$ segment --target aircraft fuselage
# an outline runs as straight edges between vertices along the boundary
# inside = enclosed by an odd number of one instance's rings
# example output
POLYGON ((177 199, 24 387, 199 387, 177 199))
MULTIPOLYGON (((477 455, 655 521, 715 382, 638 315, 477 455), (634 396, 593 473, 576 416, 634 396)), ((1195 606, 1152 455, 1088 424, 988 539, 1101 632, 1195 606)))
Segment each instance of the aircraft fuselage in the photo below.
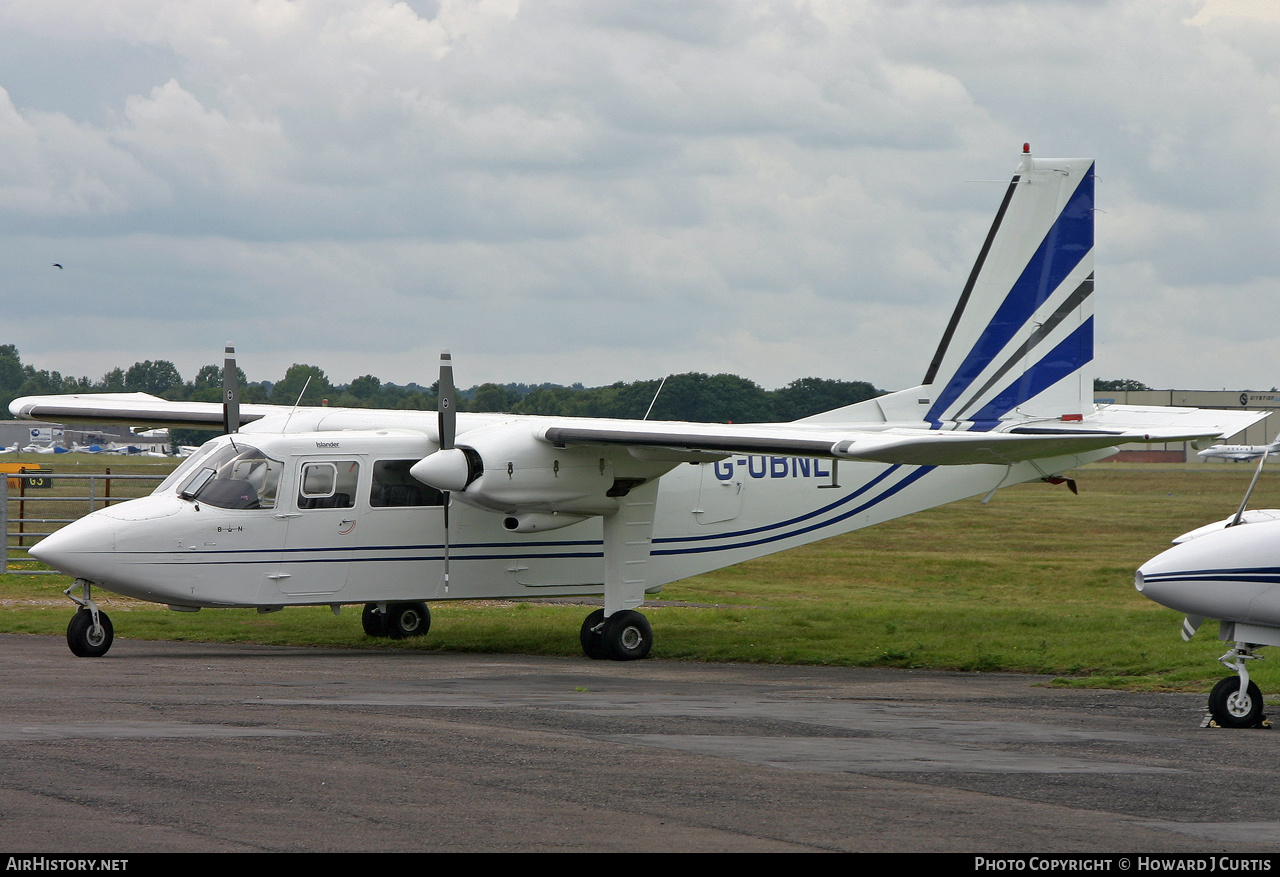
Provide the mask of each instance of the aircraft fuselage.
MULTIPOLYGON (((602 524, 598 516, 539 532, 512 532, 510 517, 454 500, 450 506, 448 590, 445 586, 444 494, 413 481, 407 468, 436 449, 429 437, 403 430, 268 435, 247 433, 216 439, 191 456, 152 495, 96 512, 46 538, 31 553, 62 571, 124 595, 181 608, 339 604, 438 599, 483 599, 600 594, 605 582, 602 524)), ((625 455, 607 466, 648 468, 660 480, 646 582, 650 594, 666 583, 1042 475, 1031 465, 940 467, 901 466, 763 455, 732 455, 708 464, 635 462, 625 455)), ((1061 472, 1088 460, 1076 455, 1038 463, 1061 472)))

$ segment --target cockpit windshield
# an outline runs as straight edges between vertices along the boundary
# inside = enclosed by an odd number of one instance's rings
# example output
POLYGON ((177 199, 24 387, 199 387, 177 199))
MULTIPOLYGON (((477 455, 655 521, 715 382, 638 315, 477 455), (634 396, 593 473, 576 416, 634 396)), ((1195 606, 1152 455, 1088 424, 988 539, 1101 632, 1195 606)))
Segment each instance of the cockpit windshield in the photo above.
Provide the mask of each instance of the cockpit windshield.
POLYGON ((217 446, 212 453, 202 454, 192 467, 181 467, 190 473, 193 467, 195 472, 181 482, 178 492, 180 497, 217 507, 233 509, 275 509, 280 478, 283 471, 282 463, 267 456, 255 447, 238 442, 217 446))
POLYGON ((153 494, 157 495, 173 491, 177 485, 185 482, 193 471, 198 468, 201 462, 218 447, 219 443, 216 439, 205 443, 180 463, 159 486, 154 489, 153 494))

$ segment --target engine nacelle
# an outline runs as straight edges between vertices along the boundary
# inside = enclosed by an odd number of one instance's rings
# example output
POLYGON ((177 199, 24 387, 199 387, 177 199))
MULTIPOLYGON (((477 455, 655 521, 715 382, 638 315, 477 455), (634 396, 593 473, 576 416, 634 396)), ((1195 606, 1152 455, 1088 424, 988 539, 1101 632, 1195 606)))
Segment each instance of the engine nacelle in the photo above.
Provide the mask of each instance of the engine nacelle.
POLYGON ((532 428, 519 421, 491 425, 459 436, 457 448, 430 454, 410 469, 415 478, 437 489, 451 491, 454 497, 473 506, 514 516, 529 513, 559 514, 585 516, 612 514, 618 510, 617 493, 612 461, 596 449, 583 447, 561 448, 535 438, 532 428))

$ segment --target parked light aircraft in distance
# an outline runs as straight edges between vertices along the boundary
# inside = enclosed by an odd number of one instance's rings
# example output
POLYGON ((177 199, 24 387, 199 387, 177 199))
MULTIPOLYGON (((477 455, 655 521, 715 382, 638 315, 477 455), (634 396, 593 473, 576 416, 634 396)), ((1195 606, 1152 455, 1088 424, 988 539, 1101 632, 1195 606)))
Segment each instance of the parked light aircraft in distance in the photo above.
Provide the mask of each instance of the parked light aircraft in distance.
POLYGON ((1280 451, 1280 437, 1270 445, 1215 445, 1209 448, 1199 451, 1197 455, 1203 460, 1222 459, 1234 462, 1244 462, 1256 460, 1266 454, 1274 454, 1280 451))
POLYGON ((1174 540, 1174 546, 1143 564, 1135 574, 1135 588, 1149 599, 1183 613, 1182 638, 1189 641, 1206 619, 1219 620, 1219 640, 1235 644, 1218 660, 1235 673, 1218 682, 1211 691, 1208 704, 1213 719, 1222 727, 1256 727, 1265 720, 1262 695, 1257 685, 1249 679, 1247 662, 1262 657, 1255 652, 1262 647, 1280 644, 1280 546, 1280 509, 1247 509, 1248 499, 1269 455, 1264 452, 1242 504, 1232 517, 1189 531, 1174 540))
MULTIPOLYGON (((95 512, 35 544, 30 555, 77 579, 67 593, 79 607, 68 627, 68 643, 76 655, 101 656, 112 644, 112 626, 91 596, 94 586, 187 612, 209 607, 254 607, 266 613, 290 605, 362 605, 365 632, 398 638, 427 632, 430 600, 604 594, 604 606, 588 615, 579 630, 583 651, 592 658, 635 659, 648 655, 654 634, 638 607, 663 584, 1020 482, 1055 478, 1128 442, 1209 441, 1234 434, 1264 416, 1253 412, 1094 405, 1087 367, 1093 356, 1094 169, 1090 159, 1037 159, 1026 148, 921 385, 789 423, 715 424, 457 413, 451 357, 442 355, 438 413, 240 405, 232 383, 224 405, 170 402, 142 394, 27 397, 10 405, 16 416, 71 422, 243 427, 203 445, 149 496, 95 512)), ((237 374, 230 358, 223 374, 237 374)))

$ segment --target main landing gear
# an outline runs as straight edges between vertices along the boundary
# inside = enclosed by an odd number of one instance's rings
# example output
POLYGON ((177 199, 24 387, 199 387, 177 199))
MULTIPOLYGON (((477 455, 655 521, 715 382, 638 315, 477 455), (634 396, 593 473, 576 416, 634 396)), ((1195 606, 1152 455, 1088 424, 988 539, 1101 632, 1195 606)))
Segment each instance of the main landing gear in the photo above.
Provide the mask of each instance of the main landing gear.
POLYGON ((603 609, 597 609, 585 619, 580 632, 580 642, 587 657, 594 659, 610 659, 620 661, 638 660, 648 656, 653 639, 652 629, 645 616, 635 610, 621 610, 606 618, 603 609))
POLYGON ((1262 657, 1253 653, 1258 646, 1248 643, 1237 642, 1235 647, 1219 659, 1226 666, 1237 674, 1224 678, 1215 685, 1209 696, 1208 707, 1214 723, 1220 727, 1231 728, 1271 727, 1263 711, 1263 699, 1257 684, 1249 680, 1246 661, 1262 657))
POLYGON ((429 631, 431 620, 430 612, 426 602, 367 603, 362 611, 362 625, 367 636, 400 639, 422 636, 429 631))
POLYGON ((91 584, 88 580, 78 579, 63 593, 79 606, 69 623, 66 636, 69 648, 76 657, 100 657, 106 654, 112 644, 114 636, 111 621, 105 612, 100 611, 91 598, 91 584), (79 598, 70 593, 79 586, 83 595, 79 598))

